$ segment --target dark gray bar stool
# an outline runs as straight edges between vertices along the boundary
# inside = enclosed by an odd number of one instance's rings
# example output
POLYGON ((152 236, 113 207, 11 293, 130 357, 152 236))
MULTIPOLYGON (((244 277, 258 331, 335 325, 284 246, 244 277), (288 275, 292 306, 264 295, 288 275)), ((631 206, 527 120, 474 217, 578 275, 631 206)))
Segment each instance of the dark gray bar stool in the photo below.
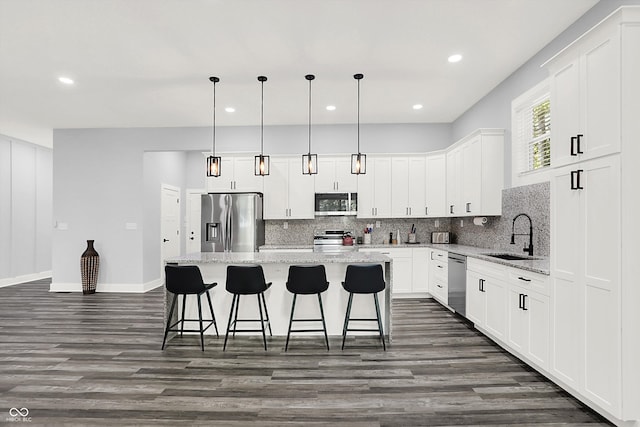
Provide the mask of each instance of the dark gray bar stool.
POLYGON ((383 348, 386 352, 386 347, 380 313, 379 304, 377 293, 385 289, 385 285, 382 266, 379 264, 359 264, 357 265, 348 265, 345 276, 345 280, 342 284, 343 288, 349 293, 349 297, 343 330, 342 350, 344 347, 347 331, 377 331, 383 344, 383 348), (361 319, 355 318, 350 318, 350 313, 354 294, 373 294, 376 311, 376 319, 368 318, 361 319), (349 320, 358 321, 376 321, 379 329, 371 329, 349 328, 349 320))
POLYGON ((165 329, 162 347, 164 349, 167 337, 170 331, 175 332, 179 332, 182 337, 184 330, 184 322, 199 322, 199 330, 185 330, 188 332, 200 332, 201 348, 204 352, 204 332, 213 324, 218 337, 218 331, 209 290, 218 285, 217 283, 205 284, 198 266, 184 265, 185 266, 171 265, 165 265, 165 284, 167 291, 174 294, 165 329), (197 295, 198 311, 199 319, 185 319, 185 304, 187 295, 197 295), (206 293, 212 319, 204 328, 203 324, 201 302, 201 295, 206 293), (171 320, 177 301, 179 295, 183 296, 182 305, 182 316, 172 325, 171 320), (180 323, 180 328, 172 329, 180 323))
POLYGON ((268 325, 270 336, 272 333, 264 293, 271 286, 272 282, 266 283, 263 270, 260 265, 230 265, 227 267, 226 290, 234 295, 229 315, 229 319, 223 349, 225 351, 229 333, 232 332, 234 337, 236 332, 262 332, 264 345, 264 349, 267 350, 265 323, 268 325), (238 309, 241 295, 257 295, 260 319, 238 319, 238 309), (237 322, 260 322, 262 329, 237 329, 237 322))
POLYGON ((329 285, 326 279, 326 273, 324 265, 295 265, 289 267, 288 278, 286 285, 287 289, 293 294, 293 299, 289 325, 285 348, 285 352, 287 351, 291 332, 324 332, 327 350, 329 350, 329 344, 322 302, 321 293, 327 290, 329 285), (294 319, 294 313, 296 301, 298 295, 312 295, 316 294, 318 299, 321 317, 320 319, 294 319), (292 330, 292 322, 322 322, 323 329, 300 329, 292 330))

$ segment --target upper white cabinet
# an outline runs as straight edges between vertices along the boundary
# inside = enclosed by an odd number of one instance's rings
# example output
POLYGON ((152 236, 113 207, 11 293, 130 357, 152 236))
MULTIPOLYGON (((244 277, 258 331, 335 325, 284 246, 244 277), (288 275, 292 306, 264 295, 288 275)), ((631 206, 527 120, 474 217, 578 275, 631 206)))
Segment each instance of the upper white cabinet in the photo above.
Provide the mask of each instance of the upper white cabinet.
POLYGON ((392 159, 392 174, 391 209, 392 217, 396 218, 411 217, 425 217, 426 189, 426 160, 425 156, 394 156, 392 159))
POLYGON ((290 158, 272 158, 270 164, 270 175, 264 177, 264 219, 314 219, 314 175, 302 175, 301 159, 297 157, 290 158))
POLYGON ((223 156, 221 166, 221 177, 207 177, 207 192, 263 192, 263 176, 255 176, 254 171, 254 156, 246 155, 223 156))
POLYGON ((500 129, 480 129, 454 144, 447 153, 446 177, 447 201, 447 216, 501 215, 501 197, 504 184, 504 131, 500 129))
POLYGON ((392 175, 391 168, 391 158, 387 156, 368 156, 367 161, 367 169, 366 174, 358 175, 358 218, 372 218, 374 217, 387 218, 391 217, 391 179, 392 175))
POLYGON ((551 109, 553 128, 552 132, 553 146, 551 153, 552 157, 552 166, 559 166, 620 151, 621 59, 621 30, 617 22, 609 21, 595 28, 546 63, 551 75, 551 109))
POLYGON ((351 167, 350 158, 346 155, 343 157, 318 157, 318 172, 315 178, 315 193, 349 193, 358 191, 358 186, 357 175, 351 173, 351 167))
POLYGON ((446 158, 445 154, 434 154, 427 155, 425 160, 426 164, 425 207, 425 217, 442 217, 446 215, 446 158))

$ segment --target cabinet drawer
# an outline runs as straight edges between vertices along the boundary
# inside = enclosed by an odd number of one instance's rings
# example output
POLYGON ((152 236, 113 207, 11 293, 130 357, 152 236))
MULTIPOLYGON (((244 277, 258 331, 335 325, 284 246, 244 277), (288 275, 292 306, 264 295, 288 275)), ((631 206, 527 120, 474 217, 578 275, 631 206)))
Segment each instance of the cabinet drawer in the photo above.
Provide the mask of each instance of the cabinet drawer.
POLYGON ((493 277, 499 279, 503 279, 507 277, 507 273, 508 267, 504 265, 487 261, 480 260, 475 258, 467 257, 467 270, 475 271, 476 272, 483 276, 488 276, 493 277))
POLYGON ((528 289, 536 291, 544 295, 549 296, 550 294, 550 285, 549 276, 515 268, 509 268, 508 271, 509 283, 528 289))
POLYGON ((444 261, 446 264, 447 260, 448 253, 449 252, 436 249, 431 249, 430 260, 433 261, 438 261, 436 260, 444 261))

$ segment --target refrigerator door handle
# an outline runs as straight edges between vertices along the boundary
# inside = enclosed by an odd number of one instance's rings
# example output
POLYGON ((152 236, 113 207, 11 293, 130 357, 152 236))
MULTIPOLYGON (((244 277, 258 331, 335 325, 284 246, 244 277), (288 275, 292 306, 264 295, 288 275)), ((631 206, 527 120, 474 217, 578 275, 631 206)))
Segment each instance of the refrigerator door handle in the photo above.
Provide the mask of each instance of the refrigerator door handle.
POLYGON ((232 239, 231 235, 232 231, 232 207, 231 205, 232 201, 231 196, 227 194, 225 197, 225 206, 226 210, 225 215, 226 239, 224 246, 224 252, 231 252, 231 245, 232 239))

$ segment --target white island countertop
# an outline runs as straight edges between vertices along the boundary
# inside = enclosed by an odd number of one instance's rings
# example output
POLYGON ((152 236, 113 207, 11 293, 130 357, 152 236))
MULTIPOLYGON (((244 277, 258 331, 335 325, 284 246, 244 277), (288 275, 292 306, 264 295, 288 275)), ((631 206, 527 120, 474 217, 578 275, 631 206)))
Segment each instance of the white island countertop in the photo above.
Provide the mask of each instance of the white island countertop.
POLYGON ((292 264, 296 263, 303 264, 313 263, 332 264, 337 263, 341 264, 348 263, 383 263, 390 262, 393 260, 385 254, 361 252, 354 251, 346 253, 334 254, 315 252, 288 252, 284 253, 272 252, 258 252, 242 253, 231 252, 227 253, 221 252, 199 252, 171 258, 165 260, 166 263, 189 264, 292 264))

